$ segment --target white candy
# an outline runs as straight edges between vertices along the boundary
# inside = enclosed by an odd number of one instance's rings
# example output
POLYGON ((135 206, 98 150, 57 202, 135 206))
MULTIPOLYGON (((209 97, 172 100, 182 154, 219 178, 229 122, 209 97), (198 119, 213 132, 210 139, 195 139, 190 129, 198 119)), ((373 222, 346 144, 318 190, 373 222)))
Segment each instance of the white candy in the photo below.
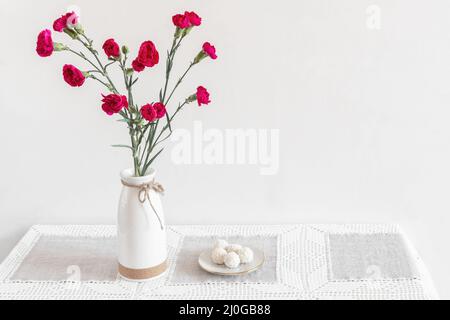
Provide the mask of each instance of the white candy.
POLYGON ((238 251, 237 254, 239 255, 240 261, 241 263, 245 264, 250 263, 252 262, 254 258, 254 254, 252 250, 251 249, 247 247, 244 247, 238 251))
POLYGON ((213 250, 211 253, 211 258, 214 263, 219 265, 223 265, 224 263, 225 256, 227 255, 227 251, 225 249, 218 247, 214 249, 213 250))
POLYGON ((215 241, 214 248, 222 248, 224 249, 229 245, 227 241, 222 239, 219 239, 215 241))
POLYGON ((242 246, 238 244, 231 244, 229 245, 225 248, 227 252, 233 252, 237 253, 238 251, 242 249, 242 246))
POLYGON ((229 268, 234 269, 240 266, 240 259, 238 254, 234 252, 230 252, 226 254, 224 261, 225 265, 229 268))

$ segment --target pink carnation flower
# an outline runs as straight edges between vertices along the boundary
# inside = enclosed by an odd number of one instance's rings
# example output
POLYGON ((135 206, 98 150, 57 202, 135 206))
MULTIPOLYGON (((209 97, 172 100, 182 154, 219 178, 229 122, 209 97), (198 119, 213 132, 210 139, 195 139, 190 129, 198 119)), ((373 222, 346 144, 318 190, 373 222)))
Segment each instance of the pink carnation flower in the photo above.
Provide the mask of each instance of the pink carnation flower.
POLYGON ((199 86, 197 89, 196 96, 198 104, 200 107, 202 104, 206 105, 210 103, 211 102, 209 98, 210 96, 209 91, 208 93, 207 89, 202 86, 199 86))
POLYGON ((52 38, 51 31, 47 29, 45 29, 39 33, 37 41, 36 51, 40 57, 46 57, 51 56, 54 50, 54 46, 52 38))
POLYGON ((214 60, 217 59, 216 51, 215 47, 210 44, 209 42, 205 42, 203 45, 203 50, 210 58, 214 60))

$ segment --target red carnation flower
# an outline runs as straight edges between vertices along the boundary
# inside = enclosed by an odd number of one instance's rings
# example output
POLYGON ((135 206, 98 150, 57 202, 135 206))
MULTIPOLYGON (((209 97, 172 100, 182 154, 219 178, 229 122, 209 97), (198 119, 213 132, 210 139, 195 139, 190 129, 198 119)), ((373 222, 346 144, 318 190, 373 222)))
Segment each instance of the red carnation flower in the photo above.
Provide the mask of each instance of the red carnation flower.
POLYGON ((124 108, 128 108, 128 102, 126 96, 122 95, 112 94, 110 94, 106 96, 105 95, 101 95, 103 96, 102 103, 103 101, 102 107, 103 111, 109 115, 111 115, 115 114, 119 112, 124 108))
POLYGON ((203 45, 203 50, 210 58, 214 60, 217 59, 216 51, 215 47, 210 44, 209 42, 205 42, 203 45))
POLYGON ((158 102, 153 104, 153 108, 155 109, 157 116, 158 120, 166 115, 166 109, 163 103, 158 102))
POLYGON ((186 11, 184 15, 187 17, 192 27, 193 26, 200 26, 201 24, 202 19, 194 12, 188 12, 186 11))
POLYGON ((190 27, 191 25, 191 23, 189 17, 185 15, 181 14, 177 14, 172 17, 173 24, 177 27, 181 29, 185 29, 190 27))
POLYGON ((158 115, 156 110, 155 109, 152 104, 146 104, 141 108, 140 112, 143 118, 147 120, 148 122, 152 122, 156 119, 158 115))
POLYGON ((53 29, 58 32, 63 32, 65 28, 69 27, 74 26, 78 23, 78 17, 76 13, 74 12, 69 12, 71 13, 67 13, 56 20, 54 21, 53 25, 53 29))
POLYGON ((135 59, 132 63, 132 68, 137 72, 142 72, 145 68, 145 66, 141 63, 140 63, 138 59, 135 59))
POLYGON ((73 65, 64 65, 63 69, 63 73, 64 79, 68 84, 74 87, 79 87, 83 85, 85 81, 85 77, 83 73, 73 65))
POLYGON ((118 44, 116 43, 114 39, 110 39, 106 40, 102 48, 107 56, 116 58, 120 57, 120 48, 118 44))
POLYGON ((54 46, 52 38, 51 31, 47 29, 42 31, 38 35, 36 51, 40 57, 46 57, 51 56, 54 50, 54 46))
POLYGON ((151 41, 145 41, 143 44, 142 42, 139 52, 137 60, 143 65, 147 67, 152 67, 157 64, 158 64, 159 60, 159 54, 153 42, 151 41))
POLYGON ((206 88, 199 86, 197 89, 196 96, 199 107, 200 106, 203 104, 206 105, 210 103, 209 97, 210 95, 206 88))

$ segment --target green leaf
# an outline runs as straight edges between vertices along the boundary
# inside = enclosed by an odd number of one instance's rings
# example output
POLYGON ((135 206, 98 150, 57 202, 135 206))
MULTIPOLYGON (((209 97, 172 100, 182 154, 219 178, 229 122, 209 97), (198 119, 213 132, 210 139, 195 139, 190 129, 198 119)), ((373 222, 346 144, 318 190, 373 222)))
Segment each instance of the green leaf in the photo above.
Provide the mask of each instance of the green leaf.
POLYGON ((154 155, 145 165, 144 167, 145 169, 145 172, 148 168, 153 162, 162 152, 164 149, 163 147, 159 152, 154 155))
POLYGON ((132 152, 133 150, 134 149, 130 146, 126 145, 112 145, 112 147, 117 148, 127 148, 131 150, 132 152))
POLYGON ((172 131, 171 124, 171 120, 167 112, 166 113, 166 118, 168 127, 170 131, 171 133, 172 131))
POLYGON ((105 69, 106 69, 110 66, 116 62, 118 61, 115 60, 111 62, 106 65, 105 64, 105 69))
POLYGON ((159 152, 154 155, 150 160, 150 162, 153 162, 164 150, 164 148, 162 148, 159 152))

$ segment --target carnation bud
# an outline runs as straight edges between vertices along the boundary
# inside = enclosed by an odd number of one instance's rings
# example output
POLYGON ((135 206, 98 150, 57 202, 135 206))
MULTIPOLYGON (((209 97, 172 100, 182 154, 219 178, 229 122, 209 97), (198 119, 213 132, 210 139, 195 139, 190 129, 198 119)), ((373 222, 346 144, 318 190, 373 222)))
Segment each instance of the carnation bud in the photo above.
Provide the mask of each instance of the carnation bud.
POLYGON ((124 45, 123 47, 122 45, 122 52, 125 56, 126 55, 129 53, 129 48, 128 47, 124 45))
POLYGON ((127 76, 131 76, 134 72, 134 69, 133 68, 130 68, 126 69, 126 74, 127 76))
POLYGON ((176 30, 174 36, 176 39, 180 37, 182 35, 183 31, 184 30, 178 27, 176 27, 176 30))
POLYGON ((187 36, 193 28, 192 25, 191 27, 184 29, 183 30, 183 36, 187 36))
POLYGON ((141 118, 140 120, 137 120, 136 125, 140 127, 142 127, 146 125, 147 123, 147 121, 146 120, 141 118))
POLYGON ((67 48, 64 44, 60 43, 53 42, 55 43, 53 43, 54 51, 58 52, 59 51, 63 51, 67 49, 67 48))
POLYGON ((195 101, 197 100, 197 96, 198 95, 194 94, 190 96, 186 99, 186 103, 190 103, 195 101))
POLYGON ((202 49, 202 52, 201 50, 195 58, 193 63, 196 64, 200 62, 202 60, 207 57, 207 55, 202 49))
POLYGON ((77 23, 74 27, 75 31, 80 34, 84 34, 84 30, 81 24, 79 23, 77 23))
POLYGON ((68 34, 72 39, 77 39, 78 37, 78 36, 77 32, 71 29, 67 28, 65 28, 64 31, 64 33, 68 34))

